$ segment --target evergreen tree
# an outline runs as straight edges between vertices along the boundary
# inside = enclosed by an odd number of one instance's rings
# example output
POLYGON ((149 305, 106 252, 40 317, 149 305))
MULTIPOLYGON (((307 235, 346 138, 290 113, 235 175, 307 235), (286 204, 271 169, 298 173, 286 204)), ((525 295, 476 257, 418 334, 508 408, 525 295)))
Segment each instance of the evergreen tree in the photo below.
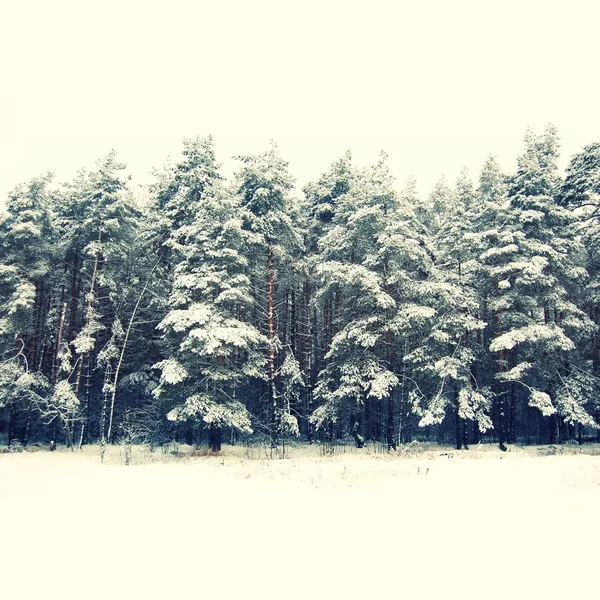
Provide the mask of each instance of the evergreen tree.
POLYGON ((350 435, 360 447, 369 439, 391 448, 415 438, 453 439, 459 449, 486 436, 496 437, 503 450, 511 442, 558 442, 600 431, 599 252, 600 144, 590 144, 572 158, 563 181, 557 169, 558 139, 553 126, 538 134, 528 130, 515 174, 504 175, 493 157, 485 161, 477 189, 465 169, 452 187, 443 177, 423 202, 412 180, 398 193, 384 155, 368 168, 356 168, 349 151, 304 190, 304 199, 295 201, 289 168, 274 146, 261 154, 239 157, 239 171, 229 183, 221 176, 211 137, 184 140, 182 156, 157 174, 148 205, 139 207, 114 152, 58 189, 46 174, 14 189, 0 218, 0 430, 9 442, 51 438, 72 446, 99 439, 103 453, 107 443, 123 440, 129 462, 133 442, 146 441, 153 446, 174 438, 194 444, 207 435, 211 449, 218 452, 224 435, 250 434, 278 448, 290 434, 333 441, 350 435))
POLYGON ((53 219, 54 198, 48 188, 53 176, 46 174, 18 187, 8 196, 7 213, 0 221, 0 348, 2 359, 0 363, 1 396, 0 403, 6 407, 8 412, 8 442, 18 439, 27 444, 32 419, 38 411, 34 410, 49 386, 47 374, 43 370, 46 352, 50 343, 48 339, 48 309, 53 287, 53 267, 61 257, 55 248, 56 234, 53 219))
MULTIPOLYGON (((586 146, 578 153, 573 156, 566 170, 566 176, 560 188, 558 199, 561 206, 574 211, 574 224, 578 225, 580 238, 585 248, 585 265, 589 278, 583 278, 584 285, 580 286, 576 301, 577 306, 586 312, 597 328, 600 327, 600 152, 600 143, 594 143, 586 146)), ((585 404, 589 412, 594 415, 596 424, 600 424, 600 352, 600 342, 597 334, 589 338, 586 346, 581 349, 582 356, 577 365, 573 367, 573 374, 577 375, 578 385, 571 386, 571 391, 581 396, 580 402, 585 404)), ((600 440, 600 428, 597 435, 600 440)))
POLYGON ((399 202, 385 158, 382 154, 380 161, 371 167, 354 174, 348 192, 338 198, 332 227, 320 241, 319 265, 316 270, 321 282, 316 300, 322 304, 333 297, 333 322, 336 326, 326 356, 327 364, 320 374, 315 394, 321 404, 313 414, 313 420, 318 429, 342 421, 350 426, 358 446, 365 439, 384 439, 391 449, 398 443, 398 422, 400 380, 408 377, 401 366, 412 349, 407 343, 432 315, 434 311, 420 303, 421 285, 429 272, 430 260, 418 231, 412 207, 399 202))
POLYGON ((307 184, 303 189, 304 197, 301 207, 305 225, 305 255, 299 266, 302 279, 303 309, 298 316, 302 324, 299 333, 303 342, 302 349, 299 353, 305 385, 306 400, 304 406, 305 428, 308 438, 312 441, 313 425, 308 418, 314 409, 314 391, 319 373, 327 363, 325 356, 330 345, 335 331, 334 318, 335 293, 330 293, 323 296, 319 302, 314 301, 319 287, 319 278, 315 275, 322 259, 319 249, 320 241, 334 225, 334 220, 339 204, 344 205, 347 201, 347 195, 354 184, 355 174, 351 152, 346 152, 339 160, 335 161, 325 173, 315 182, 307 184))
POLYGON ((99 393, 101 397, 99 419, 94 423, 98 428, 100 439, 104 444, 107 426, 108 405, 113 385, 115 363, 119 354, 118 339, 122 338, 126 282, 128 271, 129 254, 134 244, 139 213, 127 189, 126 181, 122 175, 125 165, 117 161, 116 152, 112 151, 97 162, 96 169, 89 172, 81 170, 72 184, 66 186, 58 209, 57 224, 66 258, 66 269, 63 275, 61 298, 61 363, 54 376, 55 383, 65 390, 68 382, 75 396, 83 400, 82 409, 78 415, 73 413, 67 443, 74 443, 75 421, 80 423, 80 443, 92 426, 92 403, 99 393))
POLYGON ((490 429, 489 391, 478 384, 476 364, 481 352, 480 332, 486 325, 480 318, 477 284, 478 273, 473 244, 474 222, 477 200, 476 192, 467 171, 463 169, 454 189, 450 189, 443 181, 436 186, 430 200, 433 212, 430 217, 434 229, 431 242, 434 264, 431 272, 428 292, 423 302, 435 309, 435 317, 421 350, 420 371, 430 371, 437 376, 432 380, 437 389, 429 391, 429 399, 413 394, 417 411, 421 418, 421 425, 437 424, 447 417, 447 407, 451 408, 455 429, 455 442, 458 449, 468 444, 468 421, 476 425, 473 438, 490 429))
POLYGON ((268 150, 256 155, 238 156, 241 165, 235 176, 234 189, 241 210, 242 226, 248 237, 249 246, 248 261, 248 273, 252 281, 254 304, 254 316, 252 322, 267 339, 265 350, 266 370, 264 377, 267 387, 261 395, 261 412, 273 447, 277 446, 281 436, 299 433, 297 419, 291 412, 290 393, 293 389, 292 380, 298 381, 301 376, 299 363, 287 341, 282 326, 285 322, 281 314, 293 285, 293 262, 301 250, 302 238, 295 221, 296 209, 290 194, 293 187, 293 180, 288 171, 288 163, 282 159, 274 142, 268 150))
POLYGON ((554 129, 549 126, 541 136, 528 131, 525 140, 525 153, 519 158, 517 173, 510 179, 506 210, 497 211, 500 221, 494 230, 486 233, 488 248, 479 256, 489 285, 487 305, 490 314, 489 349, 495 356, 495 420, 501 449, 514 437, 514 425, 519 401, 525 389, 528 405, 537 409, 546 417, 552 417, 550 439, 560 438, 558 415, 568 423, 592 424, 591 418, 570 390, 573 384, 569 356, 577 341, 591 333, 591 324, 583 312, 571 302, 569 290, 574 285, 578 285, 586 273, 576 263, 581 254, 578 241, 571 231, 572 217, 555 202, 556 187, 559 181, 557 173, 558 140, 554 129))
POLYGON ((158 328, 164 331, 169 357, 156 364, 161 370, 161 382, 154 395, 171 397, 177 405, 168 413, 171 420, 193 420, 202 422, 208 427, 211 450, 219 451, 221 447, 221 431, 226 428, 252 433, 250 416, 244 404, 237 399, 237 391, 249 378, 262 376, 265 360, 259 349, 267 344, 266 338, 248 321, 253 303, 250 287, 251 282, 246 272, 248 262, 245 256, 246 236, 240 219, 235 217, 240 208, 222 184, 210 139, 196 141, 195 168, 196 180, 189 176, 176 193, 180 202, 179 215, 184 215, 185 206, 189 206, 194 219, 183 218, 179 220, 180 226, 172 233, 170 243, 182 260, 175 267, 173 290, 169 300, 170 309, 158 328))

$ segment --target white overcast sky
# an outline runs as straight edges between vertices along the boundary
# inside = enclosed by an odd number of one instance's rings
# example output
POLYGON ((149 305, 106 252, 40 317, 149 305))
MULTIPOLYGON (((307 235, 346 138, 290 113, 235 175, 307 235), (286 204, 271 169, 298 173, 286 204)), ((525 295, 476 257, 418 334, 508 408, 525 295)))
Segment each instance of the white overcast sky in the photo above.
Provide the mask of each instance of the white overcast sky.
POLYGON ((317 177, 348 148, 352 150, 359 165, 374 161, 381 148, 387 151, 399 185, 410 175, 416 176, 423 193, 443 174, 453 182, 464 165, 475 175, 488 154, 496 154, 505 170, 512 170, 527 126, 541 130, 548 121, 557 125, 562 141, 563 163, 585 144, 600 140, 598 25, 600 21, 600 1, 459 0, 333 1, 238 0, 154 1, 20 0, 0 3, 0 198, 17 184, 50 169, 60 182, 71 178, 80 167, 93 167, 95 160, 114 147, 137 183, 149 182, 149 171, 180 152, 182 138, 211 133, 227 173, 232 167, 231 155, 262 151, 274 138, 300 186, 317 177))

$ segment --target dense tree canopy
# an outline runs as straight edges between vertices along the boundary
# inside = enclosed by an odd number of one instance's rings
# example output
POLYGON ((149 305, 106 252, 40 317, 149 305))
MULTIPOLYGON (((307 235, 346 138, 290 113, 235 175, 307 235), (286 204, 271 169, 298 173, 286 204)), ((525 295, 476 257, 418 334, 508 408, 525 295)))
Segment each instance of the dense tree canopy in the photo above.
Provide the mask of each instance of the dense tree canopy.
POLYGON ((136 203, 114 151, 61 187, 47 173, 17 187, 7 198, 7 213, 0 216, 0 433, 6 443, 57 440, 73 446, 98 441, 104 444, 124 439, 157 445, 175 438, 220 449, 222 440, 263 440, 276 449, 287 439, 377 441, 392 449, 415 438, 457 443, 458 448, 483 440, 506 444, 595 439, 600 425, 600 220, 600 144, 589 145, 573 157, 563 177, 558 170, 559 139, 550 125, 540 134, 528 130, 514 173, 503 173, 493 156, 486 160, 476 180, 464 169, 454 185, 442 177, 427 198, 419 198, 414 181, 398 187, 383 153, 373 165, 359 167, 348 151, 296 197, 289 167, 274 143, 260 154, 238 157, 238 167, 230 182, 221 174, 211 137, 184 140, 181 158, 157 172, 146 203, 136 203))

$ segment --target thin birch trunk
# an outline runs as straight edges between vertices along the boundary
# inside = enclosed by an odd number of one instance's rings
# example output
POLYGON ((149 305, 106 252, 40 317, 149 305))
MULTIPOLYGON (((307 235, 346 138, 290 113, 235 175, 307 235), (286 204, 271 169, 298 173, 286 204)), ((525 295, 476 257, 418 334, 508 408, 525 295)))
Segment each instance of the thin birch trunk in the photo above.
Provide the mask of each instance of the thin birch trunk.
POLYGON ((113 420, 117 386, 120 372, 123 362, 128 343, 133 326, 135 318, 143 297, 149 285, 152 276, 161 261, 160 257, 153 267, 139 296, 130 318, 124 339, 121 351, 115 372, 112 388, 109 422, 107 437, 110 442, 112 432, 113 420))
POLYGON ((268 358, 268 396, 270 416, 270 425, 271 443, 272 447, 276 447, 277 443, 276 420, 276 415, 277 403, 275 391, 275 361, 276 357, 274 340, 275 336, 274 309, 274 277, 273 254, 272 249, 269 245, 267 256, 267 322, 269 353, 268 358))

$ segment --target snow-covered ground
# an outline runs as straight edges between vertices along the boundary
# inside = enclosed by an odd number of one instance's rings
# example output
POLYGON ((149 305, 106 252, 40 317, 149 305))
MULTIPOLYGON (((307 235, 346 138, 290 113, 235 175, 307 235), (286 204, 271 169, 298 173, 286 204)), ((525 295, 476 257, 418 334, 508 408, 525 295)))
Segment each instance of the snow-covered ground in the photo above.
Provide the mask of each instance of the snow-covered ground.
POLYGON ((280 460, 228 456, 124 467, 115 461, 101 466, 97 457, 83 452, 0 454, 0 511, 1 519, 0 597, 30 600, 195 598, 306 599, 319 598, 522 599, 594 598, 600 593, 596 544, 600 533, 600 455, 533 457, 515 452, 502 455, 496 452, 458 453, 452 458, 363 456, 352 454, 326 458, 311 456, 280 460))

